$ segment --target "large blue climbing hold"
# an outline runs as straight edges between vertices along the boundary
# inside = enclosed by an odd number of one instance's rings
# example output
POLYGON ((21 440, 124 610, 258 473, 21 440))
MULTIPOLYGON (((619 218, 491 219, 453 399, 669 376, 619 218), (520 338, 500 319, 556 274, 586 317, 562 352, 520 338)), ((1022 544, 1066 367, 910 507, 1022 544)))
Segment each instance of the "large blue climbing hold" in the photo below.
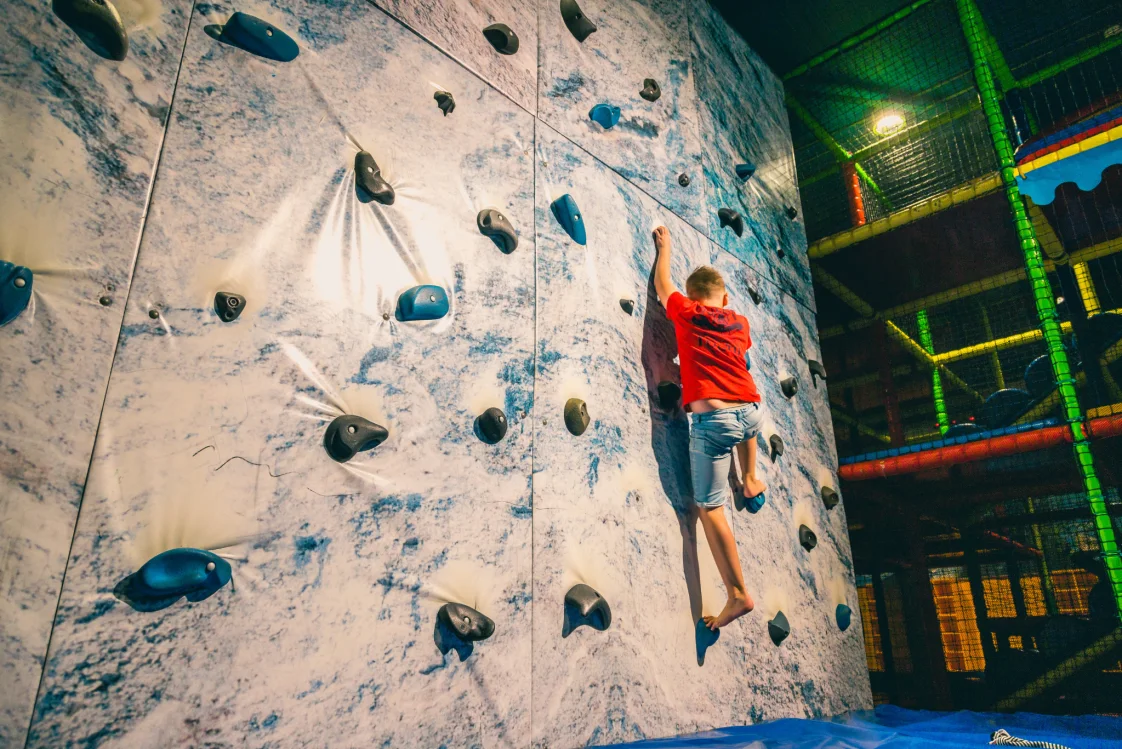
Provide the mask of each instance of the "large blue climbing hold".
POLYGON ((579 210, 574 200, 569 194, 565 194, 553 201, 551 207, 553 214, 569 236, 580 245, 585 245, 587 240, 583 219, 579 210))
POLYGON ((28 305, 31 297, 33 282, 33 274, 30 269, 4 261, 0 261, 0 326, 7 324, 20 315, 28 305))
POLYGON ((135 573, 127 577, 116 586, 114 594, 136 610, 149 612, 166 608, 184 597, 191 602, 199 602, 211 596, 230 581, 232 573, 230 564, 212 552, 193 548, 175 548, 161 553, 149 560, 135 573))
POLYGON ((750 513, 755 514, 765 505, 766 501, 765 493, 761 493, 753 497, 745 497, 745 507, 750 513))
POLYGON ((753 176, 756 170, 755 165, 750 162, 746 163, 738 164, 735 167, 736 174, 742 181, 746 181, 753 176))
POLYGON ((837 625, 842 632, 846 631, 851 623, 851 610, 845 603, 841 603, 836 606, 835 614, 837 625))
POLYGON ((261 57, 282 62, 290 62, 298 56, 299 48, 296 42, 283 31, 261 19, 245 13, 235 12, 223 27, 219 39, 234 46, 261 57))
POLYGON ((449 308, 449 302, 446 292, 442 287, 434 285, 421 285, 406 290, 399 298, 397 308, 397 318, 402 321, 422 321, 439 319, 447 315, 449 308))
POLYGON ((603 103, 595 105, 590 111, 589 114, 590 119, 599 124, 605 129, 610 129, 619 122, 621 112, 620 108, 603 103))

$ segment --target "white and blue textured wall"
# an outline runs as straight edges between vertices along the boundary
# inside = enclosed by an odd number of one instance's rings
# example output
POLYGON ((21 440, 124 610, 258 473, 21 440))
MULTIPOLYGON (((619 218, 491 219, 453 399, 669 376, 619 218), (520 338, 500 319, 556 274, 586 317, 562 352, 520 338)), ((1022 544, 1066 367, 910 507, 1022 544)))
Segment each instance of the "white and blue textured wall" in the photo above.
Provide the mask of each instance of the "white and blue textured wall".
POLYGON ((117 4, 130 30, 130 56, 120 64, 97 57, 40 1, 12 0, 1 37, 0 258, 35 271, 33 301, 0 335, 0 745, 221 746, 574 746, 617 742, 789 716, 820 716, 871 706, 843 506, 827 511, 818 494, 836 483, 836 459, 824 383, 813 387, 806 361, 819 357, 804 230, 786 211, 799 205, 781 83, 703 0, 585 0, 580 7, 599 29, 580 44, 563 24, 556 0, 407 0, 229 4, 150 0, 117 4), (703 536, 690 520, 686 416, 658 405, 657 383, 677 378, 672 330, 649 286, 654 225, 671 227, 679 284, 696 264, 714 264, 728 280, 732 304, 752 321, 752 367, 785 455, 761 462, 769 499, 759 513, 731 512, 746 577, 759 609, 712 639, 697 632, 697 617, 720 610, 724 595, 703 536), (206 599, 144 614, 116 599, 113 588, 154 553, 179 546, 225 547, 233 557, 233 582, 206 599), (271 62, 214 39, 207 30, 240 10, 285 29, 301 47, 294 62, 271 62), (496 632, 464 659, 433 644, 435 613, 449 599, 473 605, 496 621, 496 632), (386 443, 342 465, 322 449, 324 426, 340 413, 357 413, 390 428, 386 443), (564 592, 577 581, 595 586, 612 606, 612 627, 561 636, 564 592), (393 311, 401 290, 425 282, 447 289, 451 313, 437 322, 398 322, 393 311), (352 163, 360 147, 373 155, 398 193, 393 206, 358 200, 352 163), (496 207, 518 230, 519 248, 506 255, 475 228, 476 213, 496 207), (552 217, 550 201, 567 192, 582 209, 589 243, 576 245, 552 217), (476 439, 473 419, 492 405, 505 410, 510 430, 496 446, 476 439), (566 431, 561 410, 570 396, 587 401, 592 425, 578 438, 566 431), (479 31, 498 21, 520 35, 518 53, 499 56, 479 31), (216 290, 245 295, 245 313, 224 324, 211 308, 216 290), (621 122, 606 132, 587 115, 600 102, 621 107, 621 122), (767 636, 767 618, 782 608, 792 635, 777 648, 767 636), (747 226, 741 239, 716 221, 718 207, 738 209, 747 226), (841 633, 833 620, 837 602, 854 608, 854 626, 841 633), (799 523, 814 528, 820 544, 809 553, 798 544, 799 523), (437 89, 453 92, 457 108, 444 117, 432 97, 437 89), (655 103, 638 96, 646 77, 662 86, 655 103), (778 381, 795 375, 800 393, 785 399, 778 381), (743 183, 732 167, 749 160, 759 170, 743 183))

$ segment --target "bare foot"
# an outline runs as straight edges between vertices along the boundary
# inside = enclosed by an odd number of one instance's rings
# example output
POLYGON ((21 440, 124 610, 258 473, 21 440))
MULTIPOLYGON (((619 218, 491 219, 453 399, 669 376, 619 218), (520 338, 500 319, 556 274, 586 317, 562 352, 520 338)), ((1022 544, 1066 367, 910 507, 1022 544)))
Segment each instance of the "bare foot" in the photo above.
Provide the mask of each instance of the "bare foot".
POLYGON ((754 498, 764 493, 768 487, 760 480, 745 476, 744 479, 744 496, 749 499, 754 498))
POLYGON ((703 617, 707 626, 714 631, 730 623, 736 619, 752 611, 754 607, 754 603, 750 595, 745 594, 744 597, 733 596, 728 599, 724 608, 716 617, 710 616, 703 617))

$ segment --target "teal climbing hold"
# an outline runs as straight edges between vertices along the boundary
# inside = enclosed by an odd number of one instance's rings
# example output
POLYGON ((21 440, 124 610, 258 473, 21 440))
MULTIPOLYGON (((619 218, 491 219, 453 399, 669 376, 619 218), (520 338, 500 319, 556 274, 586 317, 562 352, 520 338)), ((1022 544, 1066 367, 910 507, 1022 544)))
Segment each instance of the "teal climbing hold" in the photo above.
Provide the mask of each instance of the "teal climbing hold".
POLYGON ((33 273, 30 269, 4 261, 0 261, 0 326, 7 324, 20 315, 28 305, 31 297, 33 284, 33 273))
POLYGON ((842 603, 837 605, 835 612, 835 616, 838 627, 843 632, 847 630, 851 623, 851 619, 852 613, 850 608, 846 604, 842 603))
POLYGON ((738 164, 735 167, 735 171, 737 175, 742 181, 746 181, 752 177, 756 170, 755 165, 750 162, 746 163, 738 164))
POLYGON ((621 112, 619 107, 609 105, 604 103, 596 104, 590 111, 589 114, 590 119, 599 124, 605 129, 610 129, 619 122, 621 112))
POLYGON ((296 42, 282 30, 257 17, 236 11, 221 28, 219 40, 263 58, 283 62, 292 62, 299 54, 299 48, 296 42))
POLYGON ((114 589, 114 595, 138 611, 150 612, 167 608, 183 597, 192 602, 199 602, 209 597, 231 580, 232 572, 230 564, 210 551, 193 548, 177 548, 160 553, 149 560, 136 572, 123 579, 114 589))
POLYGON ((583 219, 574 199, 569 194, 565 194, 553 201, 551 205, 552 213, 565 231, 574 241, 581 245, 585 245, 587 240, 583 219))
POLYGON ((448 313, 449 303, 446 293, 442 287, 434 285, 420 285, 407 290, 399 297, 397 308, 397 318, 402 321, 423 321, 440 319, 448 313))

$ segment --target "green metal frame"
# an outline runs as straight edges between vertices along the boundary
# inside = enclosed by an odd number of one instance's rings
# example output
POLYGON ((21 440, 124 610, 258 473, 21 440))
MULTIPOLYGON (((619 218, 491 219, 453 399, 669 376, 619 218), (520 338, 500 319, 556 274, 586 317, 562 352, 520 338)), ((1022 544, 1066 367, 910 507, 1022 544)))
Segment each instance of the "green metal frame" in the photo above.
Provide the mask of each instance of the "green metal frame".
MULTIPOLYGON (((945 434, 950 426, 940 371, 935 367, 931 370, 933 397, 940 434, 945 434)), ((935 353, 927 312, 924 308, 916 312, 916 317, 919 333, 920 343, 929 354, 934 355, 935 353)))

